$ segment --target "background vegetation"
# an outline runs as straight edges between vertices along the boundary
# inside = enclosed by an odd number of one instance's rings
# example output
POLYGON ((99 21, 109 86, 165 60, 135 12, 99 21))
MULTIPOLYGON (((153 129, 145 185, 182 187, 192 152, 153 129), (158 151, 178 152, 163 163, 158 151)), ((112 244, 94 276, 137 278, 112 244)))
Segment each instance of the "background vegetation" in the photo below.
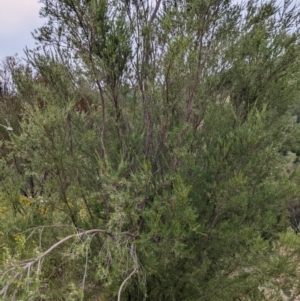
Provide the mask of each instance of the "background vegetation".
POLYGON ((47 24, 33 33, 39 48, 27 51, 26 63, 12 56, 3 61, 0 74, 2 83, 0 109, 1 137, 0 197, 0 294, 3 300, 198 300, 217 301, 279 299, 288 291, 294 296, 298 291, 297 263, 300 246, 299 237, 288 228, 290 223, 297 233, 300 216, 298 157, 300 153, 298 120, 300 79, 299 8, 288 0, 282 2, 249 0, 239 4, 228 0, 158 1, 110 0, 42 0, 41 16, 46 18, 47 24))

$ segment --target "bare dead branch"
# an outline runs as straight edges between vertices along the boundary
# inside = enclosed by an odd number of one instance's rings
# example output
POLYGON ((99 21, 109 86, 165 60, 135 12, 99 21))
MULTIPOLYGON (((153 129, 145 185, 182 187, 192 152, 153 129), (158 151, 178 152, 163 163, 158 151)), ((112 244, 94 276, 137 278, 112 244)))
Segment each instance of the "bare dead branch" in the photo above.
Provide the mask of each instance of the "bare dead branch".
MULTIPOLYGON (((86 246, 86 258, 85 267, 84 274, 82 282, 82 291, 84 291, 85 287, 85 282, 87 274, 88 262, 88 249, 86 246)), ((84 296, 82 293, 81 301, 83 301, 84 296)))
MULTIPOLYGON (((92 229, 90 230, 82 231, 75 234, 70 234, 72 235, 67 236, 54 244, 44 252, 38 256, 30 259, 24 260, 20 263, 21 272, 19 268, 14 275, 13 273, 18 267, 14 266, 6 270, 0 279, 1 279, 10 272, 12 276, 8 282, 0 291, 0 295, 6 297, 9 289, 16 279, 22 279, 23 275, 23 272, 27 272, 27 277, 29 277, 32 270, 31 268, 37 263, 37 268, 35 274, 40 274, 42 266, 42 262, 46 256, 58 247, 66 242, 71 239, 76 237, 77 239, 83 236, 94 235, 98 233, 102 233, 112 238, 116 236, 112 233, 106 230, 100 229, 92 229)), ((137 262, 135 248, 133 244, 130 251, 131 258, 133 258, 135 267, 134 269, 134 273, 131 273, 129 279, 128 277, 122 282, 121 290, 124 285, 132 276, 134 274, 137 272, 137 262)), ((122 232, 118 234, 130 237, 134 239, 136 236, 129 232, 122 232)), ((87 276, 87 261, 86 263, 83 281, 82 285, 84 290, 86 274, 87 276)), ((15 300, 13 296, 11 300, 15 300)))
POLYGON ((130 250, 130 254, 134 262, 134 268, 132 272, 124 279, 119 289, 118 293, 118 297, 117 301, 121 301, 121 293, 123 288, 126 283, 132 276, 138 272, 138 263, 137 258, 136 251, 134 243, 132 243, 130 250))

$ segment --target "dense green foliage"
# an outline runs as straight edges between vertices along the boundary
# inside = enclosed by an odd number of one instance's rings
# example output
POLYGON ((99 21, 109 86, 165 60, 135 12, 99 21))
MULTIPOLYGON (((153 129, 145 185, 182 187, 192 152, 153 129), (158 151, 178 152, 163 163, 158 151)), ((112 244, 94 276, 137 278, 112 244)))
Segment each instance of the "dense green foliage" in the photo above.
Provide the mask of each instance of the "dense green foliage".
POLYGON ((11 74, 15 92, 1 96, 1 117, 0 220, 0 294, 4 300, 220 300, 262 300, 263 287, 276 287, 271 280, 284 273, 293 274, 293 265, 289 264, 289 255, 277 252, 282 242, 295 253, 291 241, 299 247, 299 239, 284 235, 288 225, 287 208, 290 202, 297 202, 299 194, 297 167, 291 172, 284 163, 284 154, 291 150, 296 152, 299 127, 293 118, 299 103, 300 74, 299 9, 287 1, 279 6, 273 1, 247 1, 238 5, 228 0, 153 1, 42 0, 41 15, 47 18, 47 24, 33 33, 41 48, 27 52, 27 66, 10 58, 5 65, 11 74))

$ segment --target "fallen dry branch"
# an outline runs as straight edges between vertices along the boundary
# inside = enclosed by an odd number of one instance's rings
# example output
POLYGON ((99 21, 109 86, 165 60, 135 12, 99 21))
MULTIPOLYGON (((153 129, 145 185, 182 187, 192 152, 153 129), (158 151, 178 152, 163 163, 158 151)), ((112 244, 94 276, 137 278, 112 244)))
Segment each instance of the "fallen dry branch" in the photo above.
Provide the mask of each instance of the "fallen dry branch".
MULTIPOLYGON (((104 234, 110 237, 114 240, 117 235, 113 233, 106 230, 100 229, 92 229, 90 230, 82 231, 67 236, 62 239, 54 244, 43 253, 33 258, 21 261, 18 265, 14 265, 4 271, 0 278, 2 281, 6 275, 11 274, 10 280, 5 285, 0 291, 0 296, 6 297, 9 289, 14 282, 19 279, 20 280, 24 277, 25 273, 29 278, 33 266, 37 264, 35 275, 41 274, 42 262, 47 255, 48 255, 58 247, 73 238, 76 238, 82 242, 82 236, 90 236, 95 234, 100 233, 104 234)), ((133 260, 134 264, 134 270, 124 280, 121 285, 118 294, 118 301, 119 301, 121 297, 121 293, 122 289, 125 284, 132 276, 138 272, 138 262, 134 243, 132 243, 130 250, 130 255, 133 260)), ((122 232, 117 234, 120 235, 127 236, 135 240, 135 235, 129 232, 122 232)), ((17 290, 15 290, 11 299, 11 300, 15 300, 15 296, 17 295, 17 290)), ((85 266, 84 279, 85 281, 86 270, 85 266)))

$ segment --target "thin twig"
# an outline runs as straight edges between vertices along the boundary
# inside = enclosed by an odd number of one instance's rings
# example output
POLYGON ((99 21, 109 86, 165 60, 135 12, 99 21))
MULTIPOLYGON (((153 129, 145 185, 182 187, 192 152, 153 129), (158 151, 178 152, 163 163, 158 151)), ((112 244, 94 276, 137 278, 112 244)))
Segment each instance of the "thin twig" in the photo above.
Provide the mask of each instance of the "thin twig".
MULTIPOLYGON (((82 284, 82 292, 83 292, 84 292, 85 286, 85 282, 87 274, 88 260, 88 247, 86 247, 86 258, 85 267, 83 279, 82 284)), ((83 293, 82 293, 81 301, 83 301, 84 295, 83 293)))
POLYGON ((118 293, 118 299, 116 300, 120 301, 121 299, 121 293, 122 289, 125 284, 133 275, 137 273, 138 269, 136 266, 133 271, 125 278, 120 287, 118 293))
POLYGON ((119 289, 118 293, 118 297, 117 301, 120 301, 121 299, 121 294, 123 287, 128 280, 135 274, 138 272, 138 263, 135 249, 135 245, 132 243, 130 251, 130 254, 134 262, 134 268, 132 272, 124 279, 119 289))

